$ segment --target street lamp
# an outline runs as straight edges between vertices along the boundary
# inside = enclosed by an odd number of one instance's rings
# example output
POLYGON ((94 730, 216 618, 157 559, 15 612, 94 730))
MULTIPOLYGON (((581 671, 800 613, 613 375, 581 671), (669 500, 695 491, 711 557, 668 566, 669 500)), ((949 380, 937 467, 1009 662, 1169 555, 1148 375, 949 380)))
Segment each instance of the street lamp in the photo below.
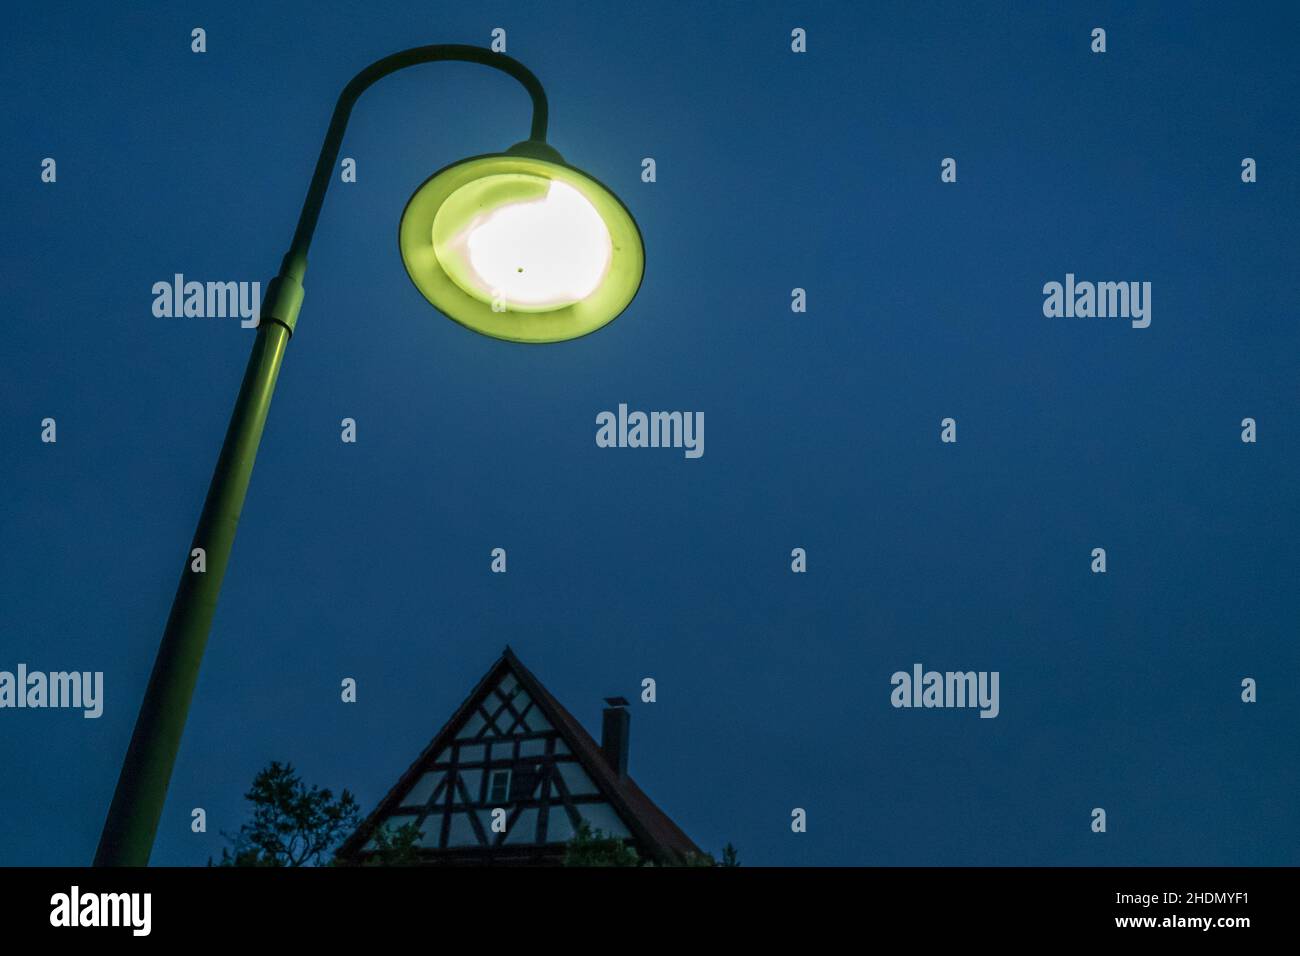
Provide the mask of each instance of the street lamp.
POLYGON ((442 169, 420 186, 408 203, 399 227, 399 247, 410 278, 429 302, 453 320, 479 333, 516 342, 539 343, 567 340, 592 332, 616 318, 637 294, 645 260, 639 231, 627 208, 602 184, 571 166, 545 141, 548 116, 546 96, 536 76, 514 59, 473 46, 437 45, 409 49, 377 61, 348 82, 336 103, 293 238, 278 275, 268 285, 259 328, 94 858, 95 866, 147 865, 257 451, 283 357, 301 309, 307 254, 352 108, 360 94, 384 76, 411 65, 439 61, 468 61, 501 70, 521 82, 533 101, 530 137, 501 153, 470 158, 442 169), (205 551, 206 571, 193 571, 190 557, 198 547, 205 551))
POLYGON ((633 298, 641 281, 643 261, 639 232, 630 214, 607 188, 563 162, 558 153, 543 142, 527 141, 498 154, 468 159, 441 170, 421 185, 408 203, 399 228, 399 245, 408 274, 424 296, 445 315, 482 334, 520 342, 553 342, 587 334, 614 319, 633 298))

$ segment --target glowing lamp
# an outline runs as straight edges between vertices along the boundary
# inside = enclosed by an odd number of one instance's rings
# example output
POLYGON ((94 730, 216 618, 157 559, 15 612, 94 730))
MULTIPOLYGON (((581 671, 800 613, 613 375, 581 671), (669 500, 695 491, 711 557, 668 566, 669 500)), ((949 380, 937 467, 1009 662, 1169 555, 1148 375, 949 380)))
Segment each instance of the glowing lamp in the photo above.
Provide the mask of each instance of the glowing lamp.
POLYGON ((599 329, 617 317, 635 297, 644 271, 644 252, 639 230, 629 211, 603 184, 566 163, 555 150, 543 143, 528 140, 502 153, 469 158, 442 169, 423 183, 409 200, 399 226, 399 246, 407 274, 424 297, 443 314, 478 333, 515 342, 540 343, 572 339, 599 329))

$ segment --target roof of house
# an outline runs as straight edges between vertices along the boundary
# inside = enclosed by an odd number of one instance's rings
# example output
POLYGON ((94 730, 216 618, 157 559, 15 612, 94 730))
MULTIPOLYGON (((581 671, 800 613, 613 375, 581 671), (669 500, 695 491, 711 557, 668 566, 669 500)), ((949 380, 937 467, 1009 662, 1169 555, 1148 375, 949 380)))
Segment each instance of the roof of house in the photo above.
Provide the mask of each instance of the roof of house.
POLYGON ((344 859, 360 856, 377 825, 397 808, 432 756, 442 751, 455 738, 456 732, 474 711, 480 701, 508 672, 513 674, 557 731, 645 853, 658 860, 677 860, 703 851, 662 811, 628 775, 620 776, 605 758, 598 743, 570 713, 522 663, 507 645, 502 653, 456 711, 353 834, 339 848, 338 855, 344 859))

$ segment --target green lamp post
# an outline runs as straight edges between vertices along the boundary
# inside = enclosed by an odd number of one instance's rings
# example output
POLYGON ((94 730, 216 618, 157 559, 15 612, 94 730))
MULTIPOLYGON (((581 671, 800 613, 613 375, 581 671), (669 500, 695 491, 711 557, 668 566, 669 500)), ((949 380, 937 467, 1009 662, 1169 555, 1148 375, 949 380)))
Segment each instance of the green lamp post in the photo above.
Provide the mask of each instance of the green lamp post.
POLYGON ((400 219, 399 246, 406 270, 419 291, 443 314, 478 333, 515 342, 540 343, 568 340, 592 332, 616 318, 634 298, 643 275, 644 255, 639 231, 629 212, 605 186, 570 165, 546 142, 548 103, 539 81, 526 67, 508 56, 467 45, 432 45, 403 51, 373 63, 347 84, 336 103, 293 238, 277 276, 268 284, 256 338, 191 546, 206 552, 206 572, 192 572, 187 558, 95 856, 95 866, 147 865, 253 467, 283 357, 303 301, 307 254, 353 106, 361 93, 386 75, 412 65, 440 61, 472 62, 499 69, 521 82, 533 101, 530 137, 501 153, 469 158, 438 171, 416 190, 400 219))

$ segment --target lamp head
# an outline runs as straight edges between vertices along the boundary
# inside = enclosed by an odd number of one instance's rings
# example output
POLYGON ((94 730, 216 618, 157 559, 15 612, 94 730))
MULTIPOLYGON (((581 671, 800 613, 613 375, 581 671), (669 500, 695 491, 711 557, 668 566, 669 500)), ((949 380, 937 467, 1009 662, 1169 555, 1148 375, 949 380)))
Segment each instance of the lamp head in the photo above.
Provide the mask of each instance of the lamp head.
POLYGON ((537 343, 561 341, 588 334, 615 319, 634 298, 643 276, 644 254, 639 228, 624 205, 601 183, 564 162, 558 152, 543 142, 525 141, 502 153, 469 158, 438 171, 421 185, 408 202, 399 227, 399 243, 404 265, 414 284, 433 306, 455 321, 485 335, 517 342, 537 343))

